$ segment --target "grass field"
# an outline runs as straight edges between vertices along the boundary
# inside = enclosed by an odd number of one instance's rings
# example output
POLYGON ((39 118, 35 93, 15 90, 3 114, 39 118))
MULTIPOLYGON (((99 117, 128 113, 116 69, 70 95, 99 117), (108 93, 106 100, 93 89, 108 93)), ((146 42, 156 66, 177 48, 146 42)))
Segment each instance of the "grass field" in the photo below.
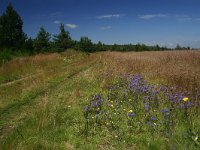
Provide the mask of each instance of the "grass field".
POLYGON ((1 66, 0 71, 0 149, 79 149, 173 149, 187 150, 200 148, 200 117, 199 113, 200 99, 200 51, 195 51, 133 52, 122 53, 118 52, 103 52, 88 54, 69 50, 63 53, 47 54, 43 54, 27 57, 17 58, 1 66), (150 108, 147 111, 145 106, 148 102, 150 108), (170 102, 171 95, 175 103, 170 102), (157 90, 165 86, 165 90, 157 90))

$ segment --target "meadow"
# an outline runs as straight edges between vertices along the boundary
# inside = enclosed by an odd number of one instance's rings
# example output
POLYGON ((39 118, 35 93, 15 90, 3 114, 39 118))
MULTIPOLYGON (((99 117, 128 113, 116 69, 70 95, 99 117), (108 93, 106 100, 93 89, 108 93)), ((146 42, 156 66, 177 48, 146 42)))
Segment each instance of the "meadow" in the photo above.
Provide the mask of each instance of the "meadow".
POLYGON ((193 150, 200 148, 200 117, 199 113, 200 99, 200 51, 170 51, 148 52, 98 52, 89 54, 72 50, 65 51, 67 52, 48 54, 40 54, 33 56, 16 58, 0 66, 0 149, 94 149, 168 149, 193 150))

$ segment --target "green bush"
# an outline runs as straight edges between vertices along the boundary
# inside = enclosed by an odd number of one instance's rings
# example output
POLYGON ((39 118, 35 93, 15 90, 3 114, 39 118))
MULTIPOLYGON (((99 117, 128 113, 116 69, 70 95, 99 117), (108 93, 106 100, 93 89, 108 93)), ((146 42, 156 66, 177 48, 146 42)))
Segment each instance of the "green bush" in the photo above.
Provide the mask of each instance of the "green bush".
POLYGON ((3 64, 11 60, 15 57, 25 56, 29 56, 31 54, 27 51, 20 50, 18 51, 14 51, 10 49, 2 49, 4 50, 0 50, 0 64, 3 64))

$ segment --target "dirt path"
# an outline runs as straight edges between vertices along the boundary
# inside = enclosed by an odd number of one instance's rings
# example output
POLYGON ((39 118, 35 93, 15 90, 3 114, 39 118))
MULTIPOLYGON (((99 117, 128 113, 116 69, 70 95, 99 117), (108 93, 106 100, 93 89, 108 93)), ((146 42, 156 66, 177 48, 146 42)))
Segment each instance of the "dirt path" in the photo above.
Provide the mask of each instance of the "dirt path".
MULTIPOLYGON (((17 83, 18 83, 22 81, 28 80, 28 79, 37 77, 45 73, 46 72, 40 72, 30 75, 28 75, 19 79, 18 79, 8 82, 0 84, 0 88, 11 85, 17 83)), ((69 64, 65 66, 60 67, 59 70, 62 70, 68 68, 69 65, 73 65, 77 63, 78 62, 73 62, 75 63, 69 64)), ((56 70, 53 69, 49 70, 47 73, 46 71, 47 74, 51 73, 55 71, 56 70)))
MULTIPOLYGON (((49 84, 47 87, 43 88, 42 87, 42 91, 39 91, 33 94, 33 96, 30 92, 30 96, 28 96, 23 100, 17 101, 0 110, 0 120, 4 120, 4 123, 1 123, 0 130, 0 137, 8 134, 14 130, 15 129, 27 119, 27 117, 29 118, 30 116, 26 116, 29 114, 24 113, 22 113, 27 111, 31 111, 32 115, 36 110, 31 108, 36 106, 39 101, 37 102, 36 103, 37 99, 42 99, 46 92, 52 92, 54 91, 69 80, 92 67, 94 64, 95 66, 95 62, 89 62, 89 63, 77 68, 76 67, 70 72, 69 72, 67 76, 63 74, 61 79, 56 83, 49 84), (8 122, 12 122, 11 124, 8 122), (20 114, 20 119, 19 117, 20 114)), ((30 79, 31 78, 39 76, 44 73, 39 73, 34 75, 33 75, 17 80, 4 84, 0 85, 0 87, 2 87, 14 84, 15 83, 30 79)), ((63 69, 62 67, 61 71, 63 69)))
POLYGON ((11 81, 6 83, 0 84, 0 88, 3 87, 11 85, 22 81, 27 80, 31 78, 39 76, 43 74, 42 72, 35 74, 24 77, 16 80, 11 81))

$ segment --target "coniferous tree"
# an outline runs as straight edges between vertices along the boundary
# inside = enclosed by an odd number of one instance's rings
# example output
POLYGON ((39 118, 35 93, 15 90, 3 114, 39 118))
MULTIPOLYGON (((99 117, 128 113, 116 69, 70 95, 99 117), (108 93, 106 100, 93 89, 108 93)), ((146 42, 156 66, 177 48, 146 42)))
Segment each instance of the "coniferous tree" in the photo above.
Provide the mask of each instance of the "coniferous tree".
POLYGON ((92 52, 93 50, 93 44, 91 40, 87 37, 81 37, 79 42, 79 46, 80 50, 88 52, 92 52))
POLYGON ((44 28, 45 27, 41 27, 38 33, 34 43, 34 47, 37 52, 45 52, 49 50, 50 46, 50 40, 51 36, 50 33, 47 32, 44 28))
POLYGON ((0 47, 3 48, 8 48, 17 49, 22 48, 23 45, 26 39, 26 36, 23 31, 23 22, 21 18, 17 12, 16 12, 11 4, 9 4, 6 10, 0 18, 0 47))
POLYGON ((32 39, 30 38, 29 38, 25 41, 24 48, 25 50, 29 52, 30 52, 30 54, 34 53, 34 47, 33 43, 34 43, 32 39))
POLYGON ((96 44, 95 51, 103 51, 104 49, 104 44, 100 41, 96 44))
POLYGON ((178 43, 175 49, 177 50, 181 50, 182 49, 180 45, 178 43))
POLYGON ((58 35, 54 36, 54 40, 56 48, 57 48, 62 51, 66 49, 71 48, 71 47, 73 43, 72 42, 72 38, 71 40, 70 34, 69 32, 65 30, 64 25, 65 24, 61 24, 60 27, 60 33, 58 35))

